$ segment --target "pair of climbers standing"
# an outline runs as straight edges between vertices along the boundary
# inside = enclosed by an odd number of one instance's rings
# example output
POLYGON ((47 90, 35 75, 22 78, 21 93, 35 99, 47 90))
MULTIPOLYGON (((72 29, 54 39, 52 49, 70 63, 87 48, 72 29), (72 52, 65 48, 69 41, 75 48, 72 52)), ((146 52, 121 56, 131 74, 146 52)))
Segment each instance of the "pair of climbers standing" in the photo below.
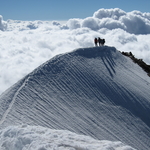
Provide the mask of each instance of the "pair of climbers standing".
POLYGON ((94 39, 95 46, 98 46, 99 43, 99 46, 103 46, 105 43, 105 39, 101 39, 100 37, 94 39))

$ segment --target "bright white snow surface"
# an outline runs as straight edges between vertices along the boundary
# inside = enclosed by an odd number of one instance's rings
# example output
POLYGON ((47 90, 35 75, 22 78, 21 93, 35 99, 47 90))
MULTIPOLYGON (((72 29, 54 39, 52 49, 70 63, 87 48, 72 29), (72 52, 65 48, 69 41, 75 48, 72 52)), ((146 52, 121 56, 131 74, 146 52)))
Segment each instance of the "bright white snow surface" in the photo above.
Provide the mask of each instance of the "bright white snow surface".
MULTIPOLYGON (((0 96, 0 123, 1 133, 5 132, 5 128, 11 125, 14 126, 18 126, 21 124, 26 124, 32 126, 41 126, 53 129, 66 130, 80 134, 87 135, 99 140, 120 141, 137 149, 142 150, 149 149, 150 145, 150 79, 147 75, 138 65, 133 63, 131 59, 124 56, 113 47, 104 46, 102 47, 94 47, 77 49, 69 53, 57 56, 46 62, 24 78, 18 82, 0 96)), ((13 128, 10 127, 13 133, 13 128)))
POLYGON ((150 39, 150 13, 143 13, 138 11, 126 12, 120 9, 117 8, 113 9, 100 9, 95 12, 88 17, 82 19, 74 18, 68 19, 65 23, 60 21, 29 21, 13 20, 9 20, 3 21, 6 19, 0 15, 0 94, 8 88, 40 65, 54 56, 65 52, 69 52, 77 48, 92 47, 94 44, 93 39, 97 37, 105 38, 106 42, 106 45, 116 47, 118 50, 123 51, 132 52, 137 58, 142 59, 147 63, 150 64, 150 39))
POLYGON ((120 142, 103 141, 96 140, 90 137, 85 136, 76 134, 68 131, 58 130, 52 130, 50 129, 37 126, 18 126, 16 127, 9 127, 2 131, 0 131, 0 149, 3 150, 135 150, 135 149, 120 142))

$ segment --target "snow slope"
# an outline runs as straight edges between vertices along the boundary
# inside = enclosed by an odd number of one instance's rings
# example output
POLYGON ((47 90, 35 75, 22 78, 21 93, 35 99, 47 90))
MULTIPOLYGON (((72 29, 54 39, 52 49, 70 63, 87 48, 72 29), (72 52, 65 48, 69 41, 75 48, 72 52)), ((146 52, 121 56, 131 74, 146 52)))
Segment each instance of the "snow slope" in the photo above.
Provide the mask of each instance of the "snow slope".
POLYGON ((59 130, 68 130, 77 133, 87 135, 100 140, 120 141, 137 149, 142 150, 149 149, 150 145, 150 90, 150 79, 147 75, 138 65, 134 64, 130 58, 125 57, 113 47, 103 46, 105 47, 98 47, 73 50, 73 52, 57 56, 43 64, 13 86, 0 96, 0 125, 1 129, 8 126, 13 125, 27 124, 32 126, 37 125, 59 130))
POLYGON ((103 141, 96 140, 90 137, 85 136, 76 134, 68 131, 60 130, 52 130, 47 128, 34 126, 30 126, 22 125, 24 126, 19 126, 11 127, 11 126, 3 130, 2 131, 0 135, 0 146, 1 150, 52 150, 101 150, 106 150, 110 149, 117 150, 135 150, 135 149, 120 142, 115 141, 115 142, 103 140, 103 141))

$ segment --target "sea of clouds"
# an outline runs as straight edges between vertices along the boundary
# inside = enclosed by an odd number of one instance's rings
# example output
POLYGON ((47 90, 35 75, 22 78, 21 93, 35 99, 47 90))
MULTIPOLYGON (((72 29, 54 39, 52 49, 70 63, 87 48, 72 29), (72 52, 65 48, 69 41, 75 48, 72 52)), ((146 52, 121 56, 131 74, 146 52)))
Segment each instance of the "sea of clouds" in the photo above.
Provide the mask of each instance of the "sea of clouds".
POLYGON ((77 18, 72 18, 64 22, 62 21, 39 21, 41 20, 31 21, 10 20, 5 21, 1 15, 0 18, 0 94, 20 79, 29 73, 37 67, 43 63, 56 55, 71 51, 78 48, 89 47, 94 46, 94 38, 97 37, 105 38, 106 45, 115 47, 121 51, 131 51, 136 57, 144 60, 148 64, 150 64, 150 26, 150 13, 143 13, 139 11, 126 12, 120 9, 117 8, 113 9, 101 9, 97 10, 94 14, 89 17, 83 19, 77 18))

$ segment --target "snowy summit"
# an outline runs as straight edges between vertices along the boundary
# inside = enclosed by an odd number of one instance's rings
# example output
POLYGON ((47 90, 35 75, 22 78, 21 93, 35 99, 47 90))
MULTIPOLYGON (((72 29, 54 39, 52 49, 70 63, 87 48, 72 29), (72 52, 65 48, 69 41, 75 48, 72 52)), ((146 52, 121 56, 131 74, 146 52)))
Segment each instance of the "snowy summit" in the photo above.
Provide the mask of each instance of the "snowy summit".
POLYGON ((15 150, 28 149, 47 150, 52 149, 81 149, 86 150, 97 149, 101 149, 105 150, 110 149, 132 150, 133 149, 144 150, 149 149, 150 145, 150 91, 150 78, 142 69, 129 58, 123 55, 113 47, 104 46, 100 47, 82 48, 65 54, 59 55, 49 60, 29 74, 6 91, 0 96, 0 144, 0 149, 7 149, 15 150), (90 136, 91 137, 80 136, 82 135, 90 136))

